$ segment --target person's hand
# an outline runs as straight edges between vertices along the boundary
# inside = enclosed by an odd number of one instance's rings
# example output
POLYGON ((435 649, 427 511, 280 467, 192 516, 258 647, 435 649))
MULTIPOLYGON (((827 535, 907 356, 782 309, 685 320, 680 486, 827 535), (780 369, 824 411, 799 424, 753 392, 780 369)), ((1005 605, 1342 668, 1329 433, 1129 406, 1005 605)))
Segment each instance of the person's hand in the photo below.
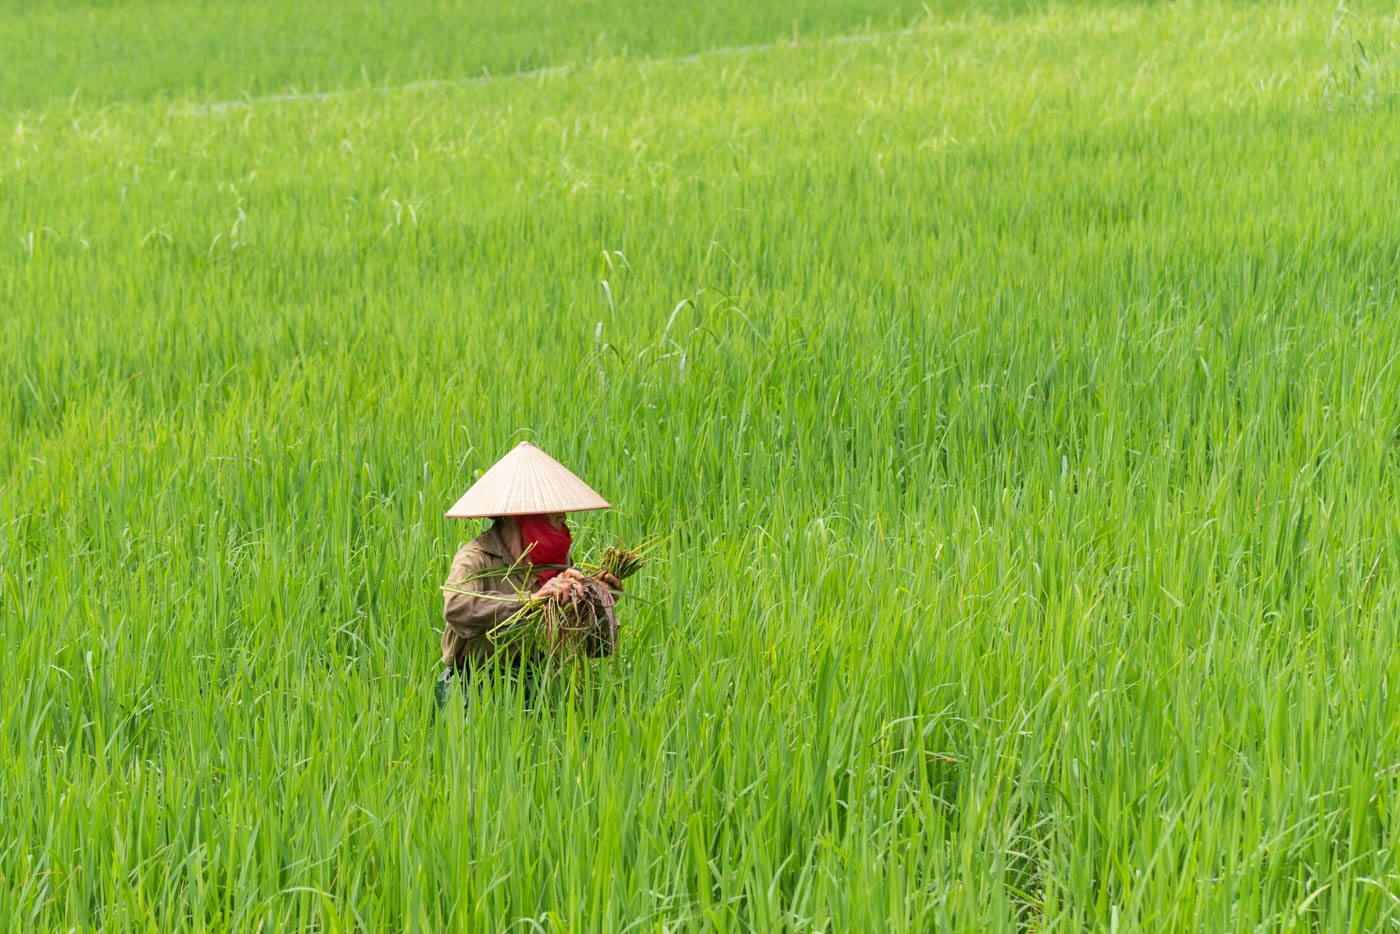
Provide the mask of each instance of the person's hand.
POLYGON ((604 583, 610 590, 620 591, 623 589, 621 580, 609 572, 602 571, 597 574, 597 579, 604 583))
POLYGON ((568 568, 546 582, 537 590, 533 596, 540 599, 553 598, 561 602, 567 602, 583 595, 582 576, 575 568, 568 568))

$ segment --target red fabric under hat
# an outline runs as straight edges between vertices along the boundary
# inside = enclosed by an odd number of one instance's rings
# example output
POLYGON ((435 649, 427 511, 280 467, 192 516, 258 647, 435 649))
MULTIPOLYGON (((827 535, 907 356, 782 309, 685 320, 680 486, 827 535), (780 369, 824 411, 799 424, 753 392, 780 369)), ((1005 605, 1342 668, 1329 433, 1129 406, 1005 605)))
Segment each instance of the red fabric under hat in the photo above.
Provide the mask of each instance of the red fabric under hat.
MULTIPOLYGON (((526 552, 526 558, 533 566, 550 565, 568 566, 572 538, 566 522, 562 529, 556 529, 546 517, 541 515, 527 515, 516 518, 526 552)), ((542 568, 535 573, 541 584, 560 574, 563 568, 542 568)))

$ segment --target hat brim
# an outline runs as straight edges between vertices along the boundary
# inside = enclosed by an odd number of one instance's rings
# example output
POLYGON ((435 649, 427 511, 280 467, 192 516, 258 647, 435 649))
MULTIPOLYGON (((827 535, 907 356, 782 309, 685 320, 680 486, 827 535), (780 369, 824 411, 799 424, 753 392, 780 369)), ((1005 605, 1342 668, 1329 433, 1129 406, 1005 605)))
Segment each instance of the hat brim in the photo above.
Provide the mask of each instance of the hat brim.
POLYGON ((559 462, 527 442, 522 442, 482 475, 444 515, 448 518, 476 518, 580 512, 611 508, 610 504, 559 462))

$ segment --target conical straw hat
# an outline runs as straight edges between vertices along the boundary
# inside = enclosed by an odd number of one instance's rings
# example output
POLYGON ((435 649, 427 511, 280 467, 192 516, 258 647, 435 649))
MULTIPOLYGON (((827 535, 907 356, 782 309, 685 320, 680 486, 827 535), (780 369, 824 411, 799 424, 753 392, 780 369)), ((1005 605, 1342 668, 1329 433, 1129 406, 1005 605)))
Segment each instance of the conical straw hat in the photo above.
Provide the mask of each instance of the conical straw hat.
POLYGON ((556 460, 528 442, 521 442, 484 473, 445 514, 450 518, 471 518, 583 511, 609 508, 610 504, 556 460))

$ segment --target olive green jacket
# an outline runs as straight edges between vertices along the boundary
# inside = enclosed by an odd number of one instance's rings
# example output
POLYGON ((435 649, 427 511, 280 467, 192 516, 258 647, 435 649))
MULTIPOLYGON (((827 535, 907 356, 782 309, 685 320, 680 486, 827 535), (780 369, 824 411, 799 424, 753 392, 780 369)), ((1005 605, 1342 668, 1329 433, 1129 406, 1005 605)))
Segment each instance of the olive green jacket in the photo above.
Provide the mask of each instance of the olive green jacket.
POLYGON ((513 572, 490 574, 470 580, 473 576, 491 568, 507 568, 515 562, 504 542, 498 521, 458 550, 444 585, 444 618, 447 624, 442 633, 442 661, 444 665, 455 666, 469 665, 496 654, 500 647, 488 636, 491 630, 508 619, 522 607, 520 593, 532 590, 528 583, 531 569, 528 563, 521 563, 513 572))

